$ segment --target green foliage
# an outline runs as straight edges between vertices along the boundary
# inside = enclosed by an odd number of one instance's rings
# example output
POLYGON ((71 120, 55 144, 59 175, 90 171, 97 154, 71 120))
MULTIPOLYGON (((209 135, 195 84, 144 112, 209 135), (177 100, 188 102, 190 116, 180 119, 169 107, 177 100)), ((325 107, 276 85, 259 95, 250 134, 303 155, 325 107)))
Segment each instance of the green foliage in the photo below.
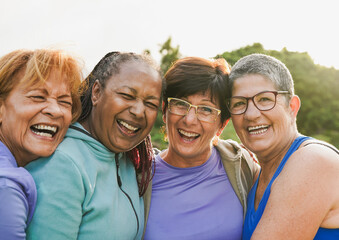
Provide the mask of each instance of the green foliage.
POLYGON ((162 119, 162 112, 159 110, 155 124, 150 134, 151 134, 151 136, 153 147, 157 148, 160 150, 166 149, 168 144, 165 140, 165 133, 164 135, 165 130, 165 126, 162 119))
POLYGON ((168 70, 173 63, 174 61, 178 60, 181 56, 180 52, 179 51, 179 46, 173 47, 172 44, 172 40, 170 36, 165 43, 161 45, 161 47, 159 51, 162 56, 161 59, 161 65, 160 63, 161 68, 164 73, 168 70))
MULTIPOLYGON (((339 146, 339 99, 337 95, 339 92, 339 70, 333 68, 329 68, 315 64, 311 57, 305 52, 293 52, 289 51, 285 48, 280 51, 272 50, 265 50, 263 46, 259 43, 255 43, 251 45, 229 52, 224 52, 214 58, 225 58, 230 65, 234 65, 237 60, 244 56, 254 53, 263 53, 275 57, 283 62, 291 72, 295 85, 295 92, 301 99, 302 105, 297 118, 298 129, 300 133, 326 141, 337 147, 339 146)), ((167 71, 171 64, 181 56, 179 52, 179 46, 173 48, 171 45, 171 38, 170 38, 161 46, 160 53, 162 54, 161 65, 163 71, 167 71)), ((164 140, 164 136, 159 129, 163 125, 160 111, 159 113, 158 120, 151 134, 154 145, 160 149, 166 148, 167 144, 164 140)), ((221 136, 222 139, 231 139, 240 142, 234 130, 231 121, 224 130, 221 136)))
MULTIPOLYGON (((179 46, 173 47, 172 44, 172 40, 170 36, 166 41, 166 42, 161 45, 160 46, 161 61, 160 66, 164 74, 170 68, 173 63, 181 57, 181 55, 179 51, 179 46)), ((151 135, 153 146, 161 150, 167 148, 168 143, 165 141, 164 130, 164 126, 162 118, 162 112, 163 111, 159 110, 156 122, 151 132, 151 135)), ((150 51, 146 49, 144 52, 146 52, 150 55, 150 51)))
POLYGON ((231 139, 235 141, 240 142, 240 141, 234 129, 232 121, 230 120, 229 122, 224 129, 220 137, 220 139, 231 139))

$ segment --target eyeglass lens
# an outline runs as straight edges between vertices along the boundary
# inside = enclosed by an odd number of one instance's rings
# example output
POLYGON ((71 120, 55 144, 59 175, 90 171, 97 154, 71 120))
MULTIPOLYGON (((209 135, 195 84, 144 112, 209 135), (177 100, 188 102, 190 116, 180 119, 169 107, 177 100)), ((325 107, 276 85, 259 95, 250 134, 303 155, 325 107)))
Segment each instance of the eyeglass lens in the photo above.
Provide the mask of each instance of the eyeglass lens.
POLYGON ((258 109, 262 111, 266 111, 271 109, 275 106, 276 102, 276 96, 279 92, 272 92, 266 91, 268 92, 261 92, 251 97, 245 98, 247 97, 238 97, 236 96, 231 98, 229 102, 229 109, 232 114, 241 114, 245 112, 247 110, 248 106, 248 100, 252 100, 257 109, 258 109))
POLYGON ((177 99, 169 99, 169 110, 171 113, 184 116, 185 115, 187 115, 191 107, 194 107, 196 110, 196 114, 199 120, 213 123, 214 122, 215 122, 219 113, 217 110, 207 106, 196 106, 189 103, 183 100, 177 99))

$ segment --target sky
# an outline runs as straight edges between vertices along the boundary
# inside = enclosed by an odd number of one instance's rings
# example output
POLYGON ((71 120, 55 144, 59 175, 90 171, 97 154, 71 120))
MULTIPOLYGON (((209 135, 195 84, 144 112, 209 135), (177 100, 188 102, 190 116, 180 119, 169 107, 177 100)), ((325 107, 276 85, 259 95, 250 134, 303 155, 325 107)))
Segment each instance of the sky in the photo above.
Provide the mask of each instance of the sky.
POLYGON ((90 72, 94 66, 108 51, 130 51, 140 53, 147 49, 151 50, 152 55, 159 63, 160 59, 159 48, 170 36, 174 47, 180 45, 180 51, 183 56, 196 56, 208 58, 258 42, 266 49, 281 51, 285 46, 289 51, 308 52, 316 64, 339 69, 339 36, 338 31, 339 17, 336 0, 232 0, 95 0, 0 0, 0 56, 20 48, 32 49, 50 47, 62 48, 74 53, 82 59, 85 65, 85 72, 90 72))

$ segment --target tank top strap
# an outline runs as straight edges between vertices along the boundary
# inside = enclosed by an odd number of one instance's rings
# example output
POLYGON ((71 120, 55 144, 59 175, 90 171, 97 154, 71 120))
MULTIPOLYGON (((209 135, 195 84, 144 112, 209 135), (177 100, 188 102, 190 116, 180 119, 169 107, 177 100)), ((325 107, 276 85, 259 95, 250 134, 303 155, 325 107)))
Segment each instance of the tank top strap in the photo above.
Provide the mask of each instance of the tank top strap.
MULTIPOLYGON (((278 177, 284 166, 289 158, 299 147, 303 142, 310 138, 311 137, 304 136, 300 136, 295 139, 282 160, 273 176, 265 190, 261 200, 258 207, 257 211, 261 219, 261 215, 262 215, 269 197, 270 196, 271 186, 276 178, 278 177)), ((256 190, 258 184, 259 176, 254 186, 256 190)), ((253 197, 253 205, 254 203, 255 194, 253 197)))
POLYGON ((312 137, 304 136, 300 136, 295 139, 287 152, 279 165, 268 186, 270 189, 270 187, 276 178, 280 173, 284 167, 284 166, 289 158, 299 147, 303 142, 311 138, 312 137))

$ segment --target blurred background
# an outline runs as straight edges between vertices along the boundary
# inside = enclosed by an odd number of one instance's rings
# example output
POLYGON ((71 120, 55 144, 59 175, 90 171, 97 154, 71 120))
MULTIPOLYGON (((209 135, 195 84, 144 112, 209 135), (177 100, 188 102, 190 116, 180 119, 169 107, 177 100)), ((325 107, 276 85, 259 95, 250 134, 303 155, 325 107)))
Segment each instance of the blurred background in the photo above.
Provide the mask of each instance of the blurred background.
MULTIPOLYGON (((95 0, 0 0, 0 56, 20 48, 34 49, 48 47, 62 48, 77 54, 84 62, 84 75, 88 74, 94 66, 108 51, 128 51, 151 54, 165 72, 174 60, 187 56, 196 56, 208 58, 224 57, 232 66, 240 57, 253 53, 265 53, 273 56, 285 63, 290 70, 295 82, 296 94, 302 99, 302 106, 297 119, 299 131, 303 134, 322 139, 339 147, 339 36, 338 31, 339 15, 337 9, 336 0, 324 0, 320 1, 308 0, 239 0, 235 1, 225 0, 95 0)), ((152 140, 155 146, 162 149, 167 145, 161 132, 162 121, 160 113, 155 127, 152 131, 152 140)), ((230 122, 222 134, 222 138, 230 138, 239 141, 230 122)))

